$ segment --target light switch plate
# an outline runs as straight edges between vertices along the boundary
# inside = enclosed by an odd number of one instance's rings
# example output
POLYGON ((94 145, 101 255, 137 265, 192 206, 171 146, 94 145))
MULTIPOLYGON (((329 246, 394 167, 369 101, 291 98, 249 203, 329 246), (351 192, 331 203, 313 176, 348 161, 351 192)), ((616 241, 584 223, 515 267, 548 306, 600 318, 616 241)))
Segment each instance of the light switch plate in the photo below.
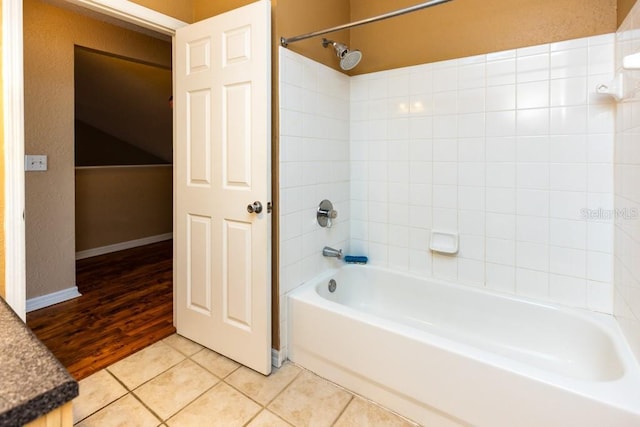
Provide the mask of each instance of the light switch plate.
POLYGON ((47 171, 47 155, 25 155, 25 171, 47 171))

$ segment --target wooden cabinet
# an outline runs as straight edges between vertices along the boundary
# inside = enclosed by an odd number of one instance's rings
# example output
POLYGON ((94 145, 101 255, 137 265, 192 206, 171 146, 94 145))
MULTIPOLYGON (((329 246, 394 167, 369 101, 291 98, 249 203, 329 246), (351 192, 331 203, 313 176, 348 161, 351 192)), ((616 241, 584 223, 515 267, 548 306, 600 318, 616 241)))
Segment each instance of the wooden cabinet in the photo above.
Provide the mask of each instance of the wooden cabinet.
POLYGON ((56 409, 25 425, 25 427, 69 427, 73 426, 73 419, 72 402, 69 402, 56 409))

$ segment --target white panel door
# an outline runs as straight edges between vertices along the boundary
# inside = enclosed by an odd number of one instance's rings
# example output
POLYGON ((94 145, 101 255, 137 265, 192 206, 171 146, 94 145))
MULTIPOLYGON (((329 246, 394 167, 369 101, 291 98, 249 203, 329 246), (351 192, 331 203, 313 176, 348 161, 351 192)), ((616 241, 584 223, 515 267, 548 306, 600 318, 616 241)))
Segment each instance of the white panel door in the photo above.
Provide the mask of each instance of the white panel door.
POLYGON ((176 285, 176 325, 178 333, 264 374, 271 371, 271 217, 266 208, 271 196, 270 155, 270 4, 268 0, 261 1, 179 29, 175 38, 176 179, 175 198, 176 257, 174 278, 176 285), (262 212, 249 212, 248 207, 257 201, 263 205, 262 212))

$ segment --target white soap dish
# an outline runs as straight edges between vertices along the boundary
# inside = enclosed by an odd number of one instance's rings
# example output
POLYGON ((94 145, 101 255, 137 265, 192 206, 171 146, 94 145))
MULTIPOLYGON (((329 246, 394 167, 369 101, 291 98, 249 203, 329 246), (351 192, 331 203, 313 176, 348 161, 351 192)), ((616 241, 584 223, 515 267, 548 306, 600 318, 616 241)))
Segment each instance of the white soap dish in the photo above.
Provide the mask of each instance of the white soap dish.
POLYGON ((456 233, 436 231, 432 231, 431 234, 430 245, 430 249, 435 252, 446 254, 455 254, 458 252, 459 244, 458 234, 456 233))

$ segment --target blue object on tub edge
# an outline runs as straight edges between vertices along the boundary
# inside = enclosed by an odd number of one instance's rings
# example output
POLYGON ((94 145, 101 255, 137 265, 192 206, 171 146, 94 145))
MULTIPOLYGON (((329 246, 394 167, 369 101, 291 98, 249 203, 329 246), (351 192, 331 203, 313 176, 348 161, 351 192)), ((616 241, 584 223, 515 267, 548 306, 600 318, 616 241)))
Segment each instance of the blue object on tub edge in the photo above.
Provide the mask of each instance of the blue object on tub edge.
POLYGON ((368 262, 368 258, 365 256, 350 256, 346 255, 348 256, 344 256, 344 260, 346 263, 350 263, 365 264, 368 262))

